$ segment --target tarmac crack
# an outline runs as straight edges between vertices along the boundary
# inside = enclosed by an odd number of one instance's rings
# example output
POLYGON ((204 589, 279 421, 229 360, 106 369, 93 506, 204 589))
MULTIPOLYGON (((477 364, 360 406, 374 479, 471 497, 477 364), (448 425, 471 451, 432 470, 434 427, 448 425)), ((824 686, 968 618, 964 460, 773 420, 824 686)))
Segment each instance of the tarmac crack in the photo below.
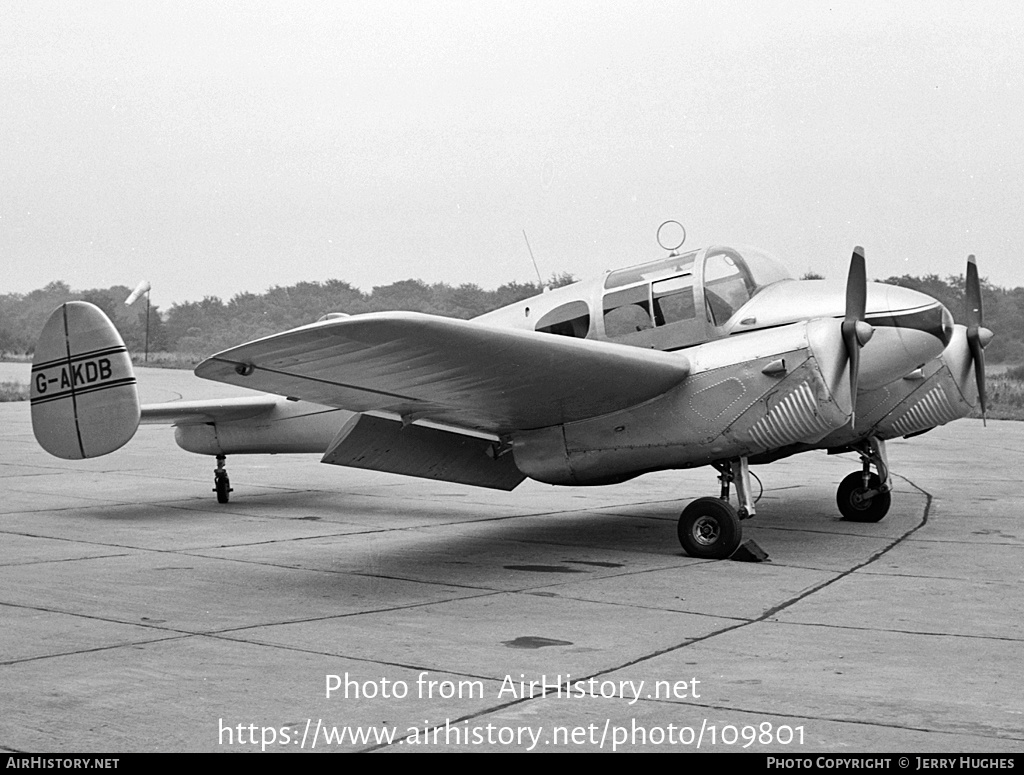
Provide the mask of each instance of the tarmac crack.
POLYGON ((899 578, 918 579, 924 581, 947 581, 968 582, 973 584, 1006 585, 1007 582, 991 580, 978 580, 963 576, 934 575, 909 573, 902 573, 886 571, 866 571, 864 575, 877 576, 887 578, 899 578))
POLYGON ((215 634, 208 633, 204 636, 234 643, 241 643, 258 647, 307 654, 314 656, 348 660, 355 662, 385 667, 391 667, 418 672, 427 672, 500 683, 501 679, 491 676, 441 669, 434 667, 377 659, 366 657, 329 652, 289 645, 249 639, 228 637, 228 635, 219 633, 215 634))
POLYGON ((761 716, 771 716, 797 720, 820 721, 831 723, 850 724, 880 728, 967 737, 971 739, 981 738, 996 740, 1024 740, 1024 737, 1018 737, 994 734, 980 734, 974 731, 969 734, 926 727, 922 727, 905 724, 868 721, 858 718, 850 717, 788 713, 771 708, 753 710, 725 705, 692 703, 683 701, 663 699, 643 698, 640 702, 675 705, 728 712, 749 713, 761 716))
MULTIPOLYGON (((178 634, 187 636, 198 634, 192 631, 171 627, 162 627, 157 624, 142 620, 138 621, 131 621, 79 612, 64 610, 43 606, 9 602, 0 600, 0 606, 18 609, 73 617, 111 624, 116 624, 178 634)), ((120 645, 134 645, 130 641, 120 645)), ((0 665, 6 663, 0 661, 0 665)))
MULTIPOLYGON (((562 600, 621 607, 633 610, 642 610, 683 615, 704 617, 722 620, 748 622, 747 618, 739 616, 729 616, 704 612, 638 604, 634 602, 622 603, 615 601, 601 600, 569 595, 557 595, 558 599, 562 600)), ((537 595, 536 589, 529 590, 517 590, 515 594, 537 595)))
POLYGON ((139 641, 135 641, 127 643, 111 644, 72 651, 40 655, 4 661, 0 661, 0 667, 7 667, 41 660, 62 658, 118 649, 127 648, 184 639, 192 635, 183 635, 139 641))
POLYGON ((752 622, 765 621, 779 612, 840 581, 873 563, 904 541, 927 524, 933 500, 932 495, 903 476, 898 476, 925 496, 925 504, 919 522, 904 533, 891 541, 885 546, 872 554, 864 561, 838 574, 834 577, 811 587, 799 594, 770 609, 752 622))
POLYGON ((911 543, 916 543, 927 544, 931 543, 946 544, 953 544, 957 546, 1006 546, 1024 550, 1024 544, 1019 539, 1013 538, 1006 540, 975 540, 967 541, 954 539, 934 538, 926 538, 920 537, 910 540, 911 543))
MULTIPOLYGON (((230 633, 263 628, 316 622, 393 612, 480 598, 503 594, 503 591, 487 591, 476 595, 464 595, 379 608, 331 614, 300 619, 250 624, 217 630, 211 630, 199 632, 193 634, 211 637, 220 637, 230 633)), ((238 637, 237 641, 250 642, 238 637)), ((327 652, 321 652, 327 655, 338 656, 327 652)))
POLYGON ((77 557, 50 559, 30 560, 19 562, 14 562, 0 563, 0 568, 21 567, 32 565, 51 564, 86 561, 106 559, 130 556, 126 553, 117 553, 115 554, 106 554, 83 557, 77 557))
MULTIPOLYGON (((688 639, 682 643, 660 649, 612 667, 597 671, 578 680, 586 681, 608 675, 717 637, 752 625, 768 621, 780 612, 802 601, 876 561, 927 524, 933 499, 931 494, 904 477, 900 477, 925 496, 925 504, 920 520, 912 527, 872 554, 865 560, 834 576, 810 587, 765 611, 759 616, 717 629, 704 635, 688 639)), ((461 717, 452 722, 456 724, 475 719, 532 701, 534 697, 525 697, 508 701, 461 717)), ((360 750, 368 752, 391 747, 395 744, 384 743, 360 750)), ((736 712, 748 712, 742 708, 730 708, 736 712)))
MULTIPOLYGON (((37 661, 62 658, 100 652, 186 639, 195 636, 191 633, 140 624, 136 624, 90 616, 25 606, 12 606, 15 607, 73 616, 100 621, 107 623, 125 624, 129 626, 136 626, 173 633, 164 637, 160 637, 110 644, 48 654, 43 654, 20 658, 0 661, 0 667, 5 667, 37 661)), ((7 603, 0 603, 0 605, 12 605, 7 603)))
POLYGON ((460 596, 367 610, 290 620, 257 623, 217 630, 193 631, 170 627, 162 627, 152 623, 128 621, 80 613, 0 601, 0 605, 15 608, 69 616, 112 624, 139 627, 173 634, 166 637, 130 641, 52 654, 37 655, 11 660, 0 661, 0 667, 29 662, 164 642, 200 638, 211 638, 272 648, 279 648, 307 653, 386 665, 392 664, 383 661, 294 647, 238 637, 228 637, 233 633, 265 628, 392 612, 485 597, 503 593, 501 590, 477 595, 460 596))
POLYGON ((889 633, 938 638, 958 638, 1013 643, 1024 642, 1024 637, 1020 638, 1006 636, 980 635, 964 633, 938 632, 923 630, 911 630, 895 628, 858 626, 812 622, 780 621, 776 620, 772 623, 782 626, 815 627, 825 629, 848 630, 856 631, 889 633))

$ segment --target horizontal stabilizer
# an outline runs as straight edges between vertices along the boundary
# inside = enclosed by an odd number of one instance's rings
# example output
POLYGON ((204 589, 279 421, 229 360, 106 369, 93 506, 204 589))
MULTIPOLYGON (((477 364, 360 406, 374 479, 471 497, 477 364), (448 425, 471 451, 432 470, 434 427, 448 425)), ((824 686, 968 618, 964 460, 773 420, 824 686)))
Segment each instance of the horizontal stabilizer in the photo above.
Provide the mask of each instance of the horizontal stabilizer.
POLYGON ((274 396, 247 397, 204 400, 176 401, 142 406, 141 424, 186 425, 229 422, 256 418, 270 413, 283 400, 274 396))
POLYGON ((123 340, 111 322, 99 308, 87 302, 73 301, 61 305, 47 320, 36 346, 31 375, 31 411, 34 434, 42 447, 54 456, 66 459, 80 459, 101 456, 119 448, 132 438, 140 422, 140 406, 132 364, 123 340))

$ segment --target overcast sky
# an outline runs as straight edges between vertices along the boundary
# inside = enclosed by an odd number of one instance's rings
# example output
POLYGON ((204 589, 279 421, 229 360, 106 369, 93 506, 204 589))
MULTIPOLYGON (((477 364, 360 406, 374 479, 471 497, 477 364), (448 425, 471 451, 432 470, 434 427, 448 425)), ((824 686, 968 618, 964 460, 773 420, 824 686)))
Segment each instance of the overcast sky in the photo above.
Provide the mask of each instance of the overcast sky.
POLYGON ((488 286, 536 279, 522 233, 525 228, 543 274, 568 271, 582 278, 663 255, 654 238, 658 223, 674 217, 688 228, 687 246, 752 243, 778 255, 797 276, 809 270, 840 279, 855 243, 866 247, 869 276, 963 273, 967 253, 977 253, 982 275, 1003 286, 1024 285, 1024 4, 967 2, 466 2, 53 2, 1 0, 0 32, 0 292, 26 292, 59 278, 80 289, 151 280, 158 305, 309 281, 342 278, 364 289, 409 278, 488 286))

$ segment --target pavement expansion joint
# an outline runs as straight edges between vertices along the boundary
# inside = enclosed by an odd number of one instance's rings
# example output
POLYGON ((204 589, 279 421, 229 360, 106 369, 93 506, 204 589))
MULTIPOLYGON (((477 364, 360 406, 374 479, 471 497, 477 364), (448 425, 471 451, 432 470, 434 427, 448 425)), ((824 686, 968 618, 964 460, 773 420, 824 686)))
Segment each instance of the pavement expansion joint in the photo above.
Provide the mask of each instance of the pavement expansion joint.
POLYGON ((383 607, 374 609, 362 610, 289 620, 254 623, 235 627, 196 632, 192 634, 213 637, 218 637, 233 633, 270 627, 334 620, 414 609, 444 604, 463 600, 474 599, 504 594, 503 590, 482 592, 476 595, 462 595, 448 598, 423 601, 401 605, 383 607))
POLYGON ((812 622, 802 622, 771 619, 769 623, 785 626, 789 626, 867 632, 880 632, 904 635, 915 637, 967 639, 1014 643, 1024 642, 1024 638, 990 635, 981 635, 966 633, 937 632, 922 630, 913 630, 885 627, 872 627, 812 622))
POLYGON ((86 561, 107 559, 132 556, 127 551, 121 553, 105 554, 92 556, 49 559, 28 560, 19 562, 12 562, 0 563, 0 568, 5 567, 10 567, 51 564, 66 563, 86 561))
MULTIPOLYGON (((342 571, 341 573, 365 578, 407 582, 435 586, 477 591, 489 594, 499 594, 508 590, 498 588, 445 581, 439 581, 394 575, 389 575, 356 571, 346 572, 342 571)), ((535 588, 543 588, 539 586, 535 588)))
POLYGON ((773 708, 755 708, 732 705, 697 703, 680 700, 641 698, 638 702, 679 705, 723 712, 737 712, 754 714, 760 716, 770 716, 808 722, 818 721, 829 723, 851 724, 888 729, 930 733, 940 732, 951 735, 958 735, 969 738, 979 738, 996 740, 1017 739, 1024 740, 1024 737, 988 734, 978 734, 973 732, 969 735, 955 731, 949 732, 932 728, 852 717, 789 713, 773 708))
POLYGON ((498 682, 501 680, 491 675, 474 674, 470 672, 447 670, 441 670, 425 665, 416 664, 377 659, 362 656, 345 654, 276 643, 265 642, 258 639, 247 639, 232 637, 229 632, 223 634, 205 633, 203 637, 235 643, 241 643, 271 649, 348 660, 356 662, 419 672, 426 671, 439 674, 456 676, 469 679, 498 682))
MULTIPOLYGON (((997 581, 980 581, 964 576, 955 576, 932 574, 900 573, 900 572, 885 570, 864 570, 863 575, 878 576, 889 578, 899 578, 918 579, 924 581, 946 580, 950 581, 967 582, 978 584, 987 584, 994 585, 1005 584, 1005 582, 997 581)), ((992 544, 979 544, 987 546, 992 544)))
MULTIPOLYGON (((142 646, 178 640, 182 640, 194 637, 193 633, 182 633, 172 630, 167 631, 177 633, 160 638, 155 638, 86 648, 50 654, 38 655, 4 661, 0 661, 0 666, 8 666, 33 662, 71 657, 88 654, 142 646)), ((124 624, 131 624, 126 622, 120 622, 116 620, 103 620, 111 623, 124 624)), ((161 629, 156 626, 151 629, 161 629)), ((86 617, 95 619, 98 617, 86 617)))
MULTIPOLYGON (((632 602, 625 603, 571 595, 556 595, 559 599, 621 607, 636 610, 642 610, 655 611, 664 613, 681 614, 719 620, 747 623, 752 623, 756 620, 745 617, 710 613, 702 611, 655 606, 643 605, 632 602)), ((537 594, 535 591, 523 590, 519 594, 537 594)))

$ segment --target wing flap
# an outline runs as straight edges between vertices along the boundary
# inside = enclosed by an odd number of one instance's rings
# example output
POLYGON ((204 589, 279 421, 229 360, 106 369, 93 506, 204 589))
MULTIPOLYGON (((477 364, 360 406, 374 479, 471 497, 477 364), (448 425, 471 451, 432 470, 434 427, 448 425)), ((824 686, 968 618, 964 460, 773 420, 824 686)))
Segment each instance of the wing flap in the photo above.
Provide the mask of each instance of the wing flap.
POLYGON ((397 414, 407 422, 425 419, 458 427, 498 433, 560 424, 605 414, 649 400, 682 382, 690 371, 685 356, 596 341, 485 326, 477 323, 411 312, 371 313, 322 322, 251 342, 214 355, 195 369, 200 377, 360 412, 376 411, 397 414))
POLYGON ((412 425, 403 427, 402 422, 366 415, 356 415, 339 431, 321 460, 325 463, 388 472, 508 491, 512 490, 527 477, 517 469, 512 454, 496 455, 494 442, 439 429, 412 425))

